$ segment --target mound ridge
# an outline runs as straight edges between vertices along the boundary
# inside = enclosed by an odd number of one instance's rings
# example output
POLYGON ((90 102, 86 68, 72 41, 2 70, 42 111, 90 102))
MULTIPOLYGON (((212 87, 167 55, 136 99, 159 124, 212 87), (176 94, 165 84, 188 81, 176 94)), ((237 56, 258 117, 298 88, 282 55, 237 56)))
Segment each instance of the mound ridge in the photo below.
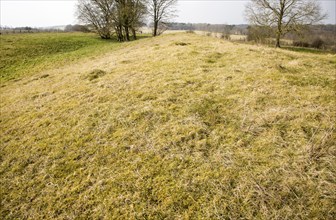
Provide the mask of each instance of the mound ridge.
POLYGON ((170 219, 313 219, 331 219, 335 214, 334 202, 335 196, 335 97, 335 55, 301 53, 258 46, 239 44, 193 34, 170 34, 128 43, 109 52, 91 59, 83 59, 74 64, 46 70, 18 81, 11 81, 1 88, 1 167, 1 215, 2 219, 25 218, 38 219, 42 218, 71 219, 75 218, 170 219), (91 81, 84 77, 97 69, 105 73, 91 81))

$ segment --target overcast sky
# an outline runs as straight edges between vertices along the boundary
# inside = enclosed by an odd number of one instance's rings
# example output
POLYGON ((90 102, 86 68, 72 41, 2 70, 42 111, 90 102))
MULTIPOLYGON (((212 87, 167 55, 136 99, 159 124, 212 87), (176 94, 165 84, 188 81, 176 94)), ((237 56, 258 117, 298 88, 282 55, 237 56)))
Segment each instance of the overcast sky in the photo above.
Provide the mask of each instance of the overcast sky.
MULTIPOLYGON (((77 23, 75 13, 77 0, 0 0, 1 13, 0 14, 1 18, 0 22, 2 26, 25 26, 40 27, 71 24, 77 23)), ((244 18, 243 13, 245 4, 249 1, 245 0, 180 0, 177 5, 177 17, 173 20, 179 22, 202 23, 215 23, 238 24, 247 23, 244 18)), ((328 18, 323 22, 336 24, 336 0, 324 0, 320 1, 323 9, 329 14, 328 18)))

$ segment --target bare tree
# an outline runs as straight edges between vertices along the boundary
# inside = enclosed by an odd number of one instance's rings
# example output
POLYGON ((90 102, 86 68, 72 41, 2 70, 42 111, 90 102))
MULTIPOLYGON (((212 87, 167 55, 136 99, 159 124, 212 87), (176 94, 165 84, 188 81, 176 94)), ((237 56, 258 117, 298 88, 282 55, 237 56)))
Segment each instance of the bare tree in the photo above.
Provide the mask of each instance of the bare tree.
POLYGON ((132 32, 133 38, 136 39, 136 31, 142 23, 143 20, 146 13, 146 7, 144 3, 144 0, 115 0, 117 3, 117 14, 118 18, 115 18, 116 21, 121 24, 124 34, 125 40, 129 41, 130 39, 130 32, 132 32))
POLYGON ((133 0, 132 3, 132 7, 130 8, 131 18, 130 22, 130 26, 134 40, 136 40, 136 31, 144 24, 145 16, 147 12, 147 8, 144 0, 133 0))
POLYGON ((160 26, 164 25, 164 23, 167 19, 171 18, 174 14, 174 7, 177 2, 177 0, 146 0, 148 1, 147 6, 148 4, 148 12, 153 22, 153 36, 156 36, 160 34, 159 29, 160 26))
POLYGON ((259 26, 275 28, 276 32, 276 47, 280 47, 280 40, 286 33, 299 31, 303 26, 310 25, 318 22, 322 20, 326 17, 326 14, 323 14, 321 8, 319 4, 316 0, 253 0, 246 7, 245 13, 248 20, 253 24, 259 26))
POLYGON ((114 32, 114 28, 113 13, 115 9, 116 3, 115 5, 115 0, 79 0, 77 7, 78 19, 82 22, 86 24, 91 25, 94 29, 100 36, 101 38, 106 39, 110 39, 113 32, 114 32))
POLYGON ((136 37, 136 31, 138 27, 144 18, 146 12, 146 8, 143 0, 79 0, 78 7, 77 11, 79 20, 86 24, 91 26, 103 39, 111 39, 112 34, 116 33, 118 41, 130 41, 130 31, 132 32, 134 40, 136 37))

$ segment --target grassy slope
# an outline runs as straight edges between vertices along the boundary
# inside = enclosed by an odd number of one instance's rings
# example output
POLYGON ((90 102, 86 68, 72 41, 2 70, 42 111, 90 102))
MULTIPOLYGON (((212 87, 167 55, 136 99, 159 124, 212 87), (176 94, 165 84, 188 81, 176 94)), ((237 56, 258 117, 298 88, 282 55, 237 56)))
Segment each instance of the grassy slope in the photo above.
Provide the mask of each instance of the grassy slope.
POLYGON ((150 219, 186 219, 190 218, 221 219, 332 219, 335 214, 335 95, 335 55, 309 54, 248 45, 242 45, 196 35, 178 34, 132 42, 104 56, 69 66, 43 72, 16 82, 10 82, 1 88, 1 166, 1 218, 17 218, 95 218, 99 217, 129 219, 141 218, 150 219), (91 81, 90 72, 99 68, 107 73, 91 81))

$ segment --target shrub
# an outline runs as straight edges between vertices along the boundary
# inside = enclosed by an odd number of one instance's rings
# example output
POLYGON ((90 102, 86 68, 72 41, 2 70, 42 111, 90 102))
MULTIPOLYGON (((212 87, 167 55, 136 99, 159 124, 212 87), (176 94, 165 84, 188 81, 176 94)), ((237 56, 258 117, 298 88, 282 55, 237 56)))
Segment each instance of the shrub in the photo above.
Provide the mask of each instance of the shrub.
POLYGON ((272 29, 268 28, 269 27, 254 26, 250 26, 248 27, 248 31, 247 40, 249 41, 253 41, 259 43, 268 43, 268 38, 272 37, 272 29))
POLYGON ((336 46, 331 46, 330 48, 330 52, 331 51, 335 53, 336 53, 336 46))
POLYGON ((293 44, 293 46, 298 47, 309 47, 310 46, 309 43, 302 41, 294 41, 293 44))
POLYGON ((192 30, 187 30, 186 33, 190 34, 194 34, 195 32, 192 30))
POLYGON ((82 25, 75 24, 77 25, 68 25, 65 27, 65 31, 68 32, 82 32, 87 33, 91 31, 89 29, 88 26, 82 25))
POLYGON ((325 45, 325 42, 320 38, 316 38, 312 43, 311 45, 313 48, 320 49, 325 45))
POLYGON ((220 36, 221 39, 230 40, 231 39, 230 34, 224 33, 223 32, 220 36))

